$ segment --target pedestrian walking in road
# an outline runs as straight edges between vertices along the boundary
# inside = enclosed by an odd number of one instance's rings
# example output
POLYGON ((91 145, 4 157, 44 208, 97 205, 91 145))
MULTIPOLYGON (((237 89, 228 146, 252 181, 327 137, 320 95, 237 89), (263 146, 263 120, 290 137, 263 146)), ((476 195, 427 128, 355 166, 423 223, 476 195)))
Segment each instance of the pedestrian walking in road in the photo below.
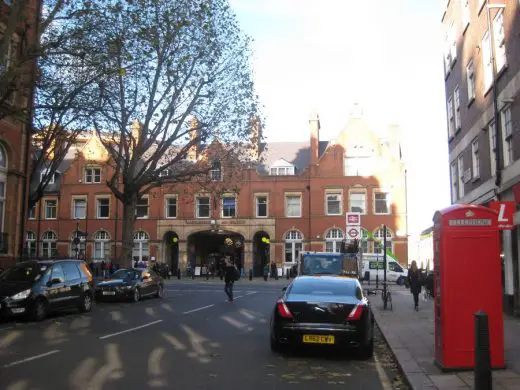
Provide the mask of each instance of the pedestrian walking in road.
POLYGON ((225 288, 224 290, 228 298, 228 302, 233 302, 233 286, 237 276, 237 270, 231 261, 231 260, 228 256, 225 263, 224 274, 225 288))
POLYGON ((421 281, 422 279, 420 270, 418 268, 415 260, 411 262, 411 266, 408 273, 408 277, 410 289, 414 299, 414 307, 417 312, 419 308, 419 301, 419 295, 421 292, 421 281))

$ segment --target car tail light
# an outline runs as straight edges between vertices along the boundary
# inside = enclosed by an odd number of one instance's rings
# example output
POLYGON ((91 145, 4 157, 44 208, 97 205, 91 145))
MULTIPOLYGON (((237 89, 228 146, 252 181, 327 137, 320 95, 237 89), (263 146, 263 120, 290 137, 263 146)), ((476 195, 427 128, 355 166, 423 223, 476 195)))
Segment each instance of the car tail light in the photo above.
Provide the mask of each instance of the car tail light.
POLYGON ((351 321, 354 320, 359 320, 361 317, 363 313, 363 306, 359 305, 356 305, 352 310, 349 315, 348 314, 347 320, 351 321))
POLYGON ((292 314, 282 299, 277 302, 277 308, 278 312, 281 317, 289 319, 293 319, 294 318, 292 314))

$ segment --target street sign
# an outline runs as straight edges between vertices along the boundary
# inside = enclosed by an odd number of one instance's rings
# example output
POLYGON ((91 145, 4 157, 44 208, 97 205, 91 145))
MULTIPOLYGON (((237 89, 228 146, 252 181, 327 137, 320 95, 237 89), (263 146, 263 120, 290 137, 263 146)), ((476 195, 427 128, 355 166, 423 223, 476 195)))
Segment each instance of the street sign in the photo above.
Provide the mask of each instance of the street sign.
POLYGON ((358 226, 348 226, 347 229, 347 239, 350 240, 360 239, 361 235, 361 228, 358 226))
POLYGON ((360 226, 361 224, 361 214, 356 212, 347 212, 346 215, 346 225, 349 226, 360 226))
POLYGON ((489 203, 490 208, 498 212, 498 230, 512 230, 514 227, 514 216, 516 209, 516 203, 513 201, 494 201, 489 203))

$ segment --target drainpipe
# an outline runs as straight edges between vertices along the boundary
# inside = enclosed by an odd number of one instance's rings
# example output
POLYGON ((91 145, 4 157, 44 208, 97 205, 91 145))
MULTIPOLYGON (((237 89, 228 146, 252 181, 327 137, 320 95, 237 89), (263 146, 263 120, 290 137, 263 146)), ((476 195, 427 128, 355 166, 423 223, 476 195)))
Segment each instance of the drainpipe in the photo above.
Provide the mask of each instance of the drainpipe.
MULTIPOLYGON (((21 219, 19 234, 20 238, 18 254, 19 260, 21 261, 23 254, 23 250, 25 239, 25 226, 28 197, 28 193, 29 167, 32 130, 32 119, 34 112, 35 89, 37 68, 37 58, 31 63, 30 80, 31 89, 30 98, 28 101, 28 107, 25 128, 25 134, 26 138, 25 143, 25 159, 22 188, 23 198, 20 220, 21 219)), ((36 52, 39 47, 39 35, 40 21, 42 13, 42 0, 39 0, 37 6, 37 14, 34 28, 35 50, 36 52)), ((39 237, 37 237, 36 244, 38 246, 39 237)))
POLYGON ((498 107, 498 93, 496 84, 497 80, 496 55, 494 45, 494 33, 492 27, 489 0, 486 1, 487 19, 487 24, 491 50, 492 74, 492 88, 493 110, 493 118, 495 130, 495 163, 496 167, 495 190, 496 199, 499 200, 500 196, 501 176, 501 166, 500 161, 501 151, 500 146, 501 136, 500 117, 498 107))
POLYGON ((118 216, 119 204, 118 200, 115 196, 114 198, 115 208, 115 221, 114 226, 115 224, 114 233, 114 240, 115 244, 114 249, 114 257, 119 264, 120 262, 118 256, 117 250, 118 236, 118 216))

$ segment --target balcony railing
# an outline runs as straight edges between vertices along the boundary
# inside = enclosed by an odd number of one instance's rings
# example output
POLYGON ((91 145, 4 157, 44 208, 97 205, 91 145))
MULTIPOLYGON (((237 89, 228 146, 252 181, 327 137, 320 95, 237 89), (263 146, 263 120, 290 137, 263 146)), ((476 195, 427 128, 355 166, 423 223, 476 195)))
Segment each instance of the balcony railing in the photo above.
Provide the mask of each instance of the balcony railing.
POLYGON ((8 241, 9 237, 8 233, 3 232, 1 233, 0 234, 0 254, 7 254, 8 252, 8 241))

